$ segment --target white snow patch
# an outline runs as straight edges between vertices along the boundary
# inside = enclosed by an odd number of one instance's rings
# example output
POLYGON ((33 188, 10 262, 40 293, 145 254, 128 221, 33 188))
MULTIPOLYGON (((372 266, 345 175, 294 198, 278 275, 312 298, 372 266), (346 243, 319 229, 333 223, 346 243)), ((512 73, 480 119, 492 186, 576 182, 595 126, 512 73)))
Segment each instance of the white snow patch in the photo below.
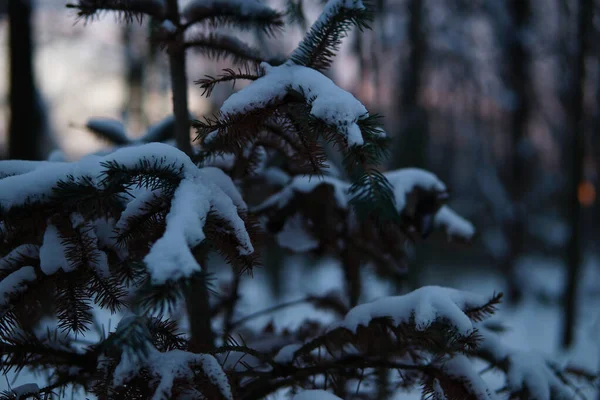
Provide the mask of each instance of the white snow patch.
POLYGON ((406 205, 406 196, 412 192, 416 187, 427 191, 432 191, 445 192, 447 189, 444 183, 435 175, 430 172, 416 168, 405 168, 383 173, 393 187, 394 195, 398 212, 402 212, 406 205))
POLYGON ((294 396, 293 400, 342 400, 342 399, 326 391, 322 390, 308 390, 299 393, 294 396))
POLYGON ((348 145, 352 146, 364 144, 364 139, 357 123, 358 119, 368 116, 367 109, 351 94, 338 87, 334 82, 319 72, 313 69, 288 63, 275 67, 263 62, 260 66, 267 72, 263 76, 229 97, 223 104, 220 111, 225 115, 247 113, 264 107, 269 103, 283 99, 290 88, 304 93, 306 97, 312 99, 310 114, 330 125, 335 126, 347 139, 348 145))
POLYGON ((319 243, 304 227, 304 220, 300 214, 297 213, 290 218, 286 219, 285 223, 281 231, 277 233, 276 237, 277 243, 282 247, 297 252, 305 252, 313 250, 318 247, 319 243))
POLYGON ((184 379, 194 377, 194 372, 192 367, 199 366, 211 382, 219 389, 221 394, 228 400, 233 400, 232 391, 227 376, 216 359, 212 355, 206 354, 196 354, 179 350, 173 350, 166 352, 160 352, 155 348, 151 348, 147 358, 133 364, 127 357, 123 357, 116 369, 114 375, 114 384, 118 386, 124 384, 130 379, 137 375, 143 367, 148 368, 153 376, 160 380, 153 398, 157 400, 165 397, 170 397, 175 379, 181 378, 184 379))
POLYGON ((473 224, 458 214, 448 206, 444 205, 439 209, 434 218, 434 223, 436 227, 443 227, 450 240, 452 237, 458 237, 470 240, 475 234, 475 228, 473 224))
POLYGON ((355 333, 359 325, 367 326, 374 319, 384 317, 391 317, 395 325, 409 322, 413 315, 417 330, 424 330, 439 318, 445 319, 458 330, 459 334, 466 335, 475 329, 473 323, 463 311, 468 308, 479 307, 487 303, 490 299, 481 295, 449 288, 434 286, 425 286, 403 296, 384 297, 369 303, 362 304, 351 309, 342 321, 335 322, 328 330, 331 330, 342 327, 355 333))
POLYGON ((34 281, 36 277, 34 268, 30 266, 25 266, 10 274, 1 280, 0 281, 0 306, 4 306, 8 300, 9 295, 23 291, 27 287, 24 285, 28 282, 34 281))
POLYGON ((72 271, 71 264, 66 260, 65 253, 66 249, 62 242, 64 242, 56 226, 49 224, 46 229, 43 239, 43 243, 40 249, 40 269, 47 275, 53 275, 61 268, 66 272, 72 271))
POLYGON ((276 355, 273 360, 277 363, 284 364, 288 364, 292 362, 294 358, 296 351, 303 346, 299 344, 291 344, 283 347, 279 351, 276 355))

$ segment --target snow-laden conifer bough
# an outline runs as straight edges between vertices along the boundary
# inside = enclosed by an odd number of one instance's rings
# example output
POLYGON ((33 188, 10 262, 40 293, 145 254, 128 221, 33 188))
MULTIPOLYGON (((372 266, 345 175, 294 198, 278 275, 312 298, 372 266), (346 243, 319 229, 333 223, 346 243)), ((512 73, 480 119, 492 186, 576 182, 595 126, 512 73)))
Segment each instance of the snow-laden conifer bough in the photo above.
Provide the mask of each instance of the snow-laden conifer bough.
POLYGON ((226 100, 215 117, 195 122, 200 145, 191 156, 166 144, 141 142, 163 140, 169 120, 162 122, 139 143, 130 140, 121 122, 92 118, 86 126, 121 148, 74 162, 0 161, 0 367, 4 372, 25 367, 50 373, 48 385, 29 384, 9 389, 6 398, 43 396, 70 384, 102 399, 262 399, 290 388, 296 400, 376 398, 375 382, 381 382, 378 370, 390 371, 387 390, 421 386, 424 399, 494 399, 500 396, 475 370, 474 360, 482 360, 503 372, 507 378, 504 390, 513 398, 547 400, 573 397, 573 370, 541 356, 508 348, 482 324, 500 303, 501 295, 484 296, 442 287, 424 287, 405 295, 386 297, 361 305, 361 269, 374 265, 383 279, 403 279, 406 269, 403 247, 408 240, 421 240, 441 229, 448 239, 467 243, 474 239, 475 227, 446 205, 449 190, 435 175, 415 168, 381 172, 376 168, 385 154, 387 138, 378 121, 357 99, 324 76, 341 41, 351 27, 366 28, 370 17, 370 3, 358 0, 331 0, 299 46, 283 64, 267 63, 233 38, 221 40, 211 35, 191 40, 183 33, 194 24, 259 27, 271 34, 282 25, 282 15, 256 0, 192 0, 180 14, 181 20, 170 20, 167 0, 80 0, 74 6, 85 19, 105 10, 121 12, 125 20, 148 14, 160 23, 159 36, 168 48, 175 41, 202 46, 208 55, 226 55, 247 67, 197 81, 208 95, 218 83, 246 79, 252 82, 226 100), (241 270, 251 270, 258 262, 258 223, 250 213, 257 213, 267 233, 275 234, 280 246, 299 252, 330 253, 341 265, 346 293, 312 294, 294 304, 305 302, 332 314, 336 320, 329 325, 310 321, 283 332, 270 325, 256 332, 243 324, 270 309, 239 317, 241 270), (191 279, 205 274, 205 260, 211 249, 219 252, 234 269, 232 284, 206 310, 222 337, 204 348, 189 348, 189 337, 179 331, 178 307, 191 279), (75 341, 92 327, 95 306, 123 315, 115 330, 108 327, 97 341, 83 346, 75 341), (322 141, 334 143, 344 156, 344 164, 333 169, 323 149, 322 141), (40 331, 34 327, 42 317, 53 317, 57 330, 40 331))

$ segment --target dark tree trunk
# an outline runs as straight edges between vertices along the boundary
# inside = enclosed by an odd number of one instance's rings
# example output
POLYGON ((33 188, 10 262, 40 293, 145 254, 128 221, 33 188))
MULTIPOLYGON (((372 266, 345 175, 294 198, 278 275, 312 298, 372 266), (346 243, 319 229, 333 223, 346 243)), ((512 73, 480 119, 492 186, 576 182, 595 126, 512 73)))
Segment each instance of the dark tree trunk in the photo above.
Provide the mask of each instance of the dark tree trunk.
MULTIPOLYGON (((185 47, 183 43, 183 34, 179 33, 180 37, 177 43, 169 48, 169 62, 173 103, 173 111, 175 118, 175 138, 178 149, 191 156, 190 126, 190 122, 188 106, 188 88, 186 68, 186 60, 185 47)), ((169 13, 169 18, 173 23, 177 24, 179 20, 179 10, 177 0, 168 0, 167 4, 169 13)))
POLYGON ((508 4, 513 27, 514 34, 511 38, 507 50, 507 57, 509 61, 509 69, 508 73, 511 87, 515 96, 516 106, 511 122, 511 148, 510 155, 511 163, 505 183, 513 205, 513 212, 511 218, 505 222, 504 230, 509 245, 508 251, 502 262, 502 269, 507 274, 508 292, 508 301, 513 304, 519 302, 522 295, 516 272, 516 265, 519 256, 523 251, 527 221, 527 215, 523 202, 523 196, 526 192, 529 185, 527 177, 527 161, 522 149, 528 139, 528 126, 530 119, 533 96, 530 49, 524 43, 524 36, 531 23, 532 12, 529 0, 510 0, 508 4))
POLYGON ((581 235, 581 208, 578 196, 578 188, 583 179, 583 160, 585 152, 584 127, 584 95, 586 79, 585 61, 590 45, 589 38, 592 32, 594 7, 593 0, 579 0, 577 27, 577 42, 578 48, 573 60, 573 93, 568 107, 569 123, 568 130, 571 141, 570 146, 571 155, 570 159, 571 171, 567 215, 570 226, 570 236, 567 246, 566 260, 568 269, 566 291, 564 306, 564 323, 562 341, 563 347, 568 347, 573 343, 576 324, 578 284, 582 262, 581 235))
POLYGON ((38 101, 34 75, 33 56, 32 1, 26 0, 8 0, 9 28, 10 72, 10 92, 9 96, 10 110, 8 158, 13 159, 37 160, 41 158, 42 125, 43 121, 41 106, 38 101))
POLYGON ((149 124, 145 117, 143 107, 144 89, 143 85, 146 61, 145 58, 145 48, 140 49, 139 43, 136 43, 136 37, 134 25, 128 24, 123 29, 123 38, 125 50, 126 74, 126 85, 127 89, 126 102, 123 106, 123 118, 130 131, 135 132, 139 132, 149 124))
POLYGON ((409 16, 407 45, 409 50, 406 66, 400 77, 399 94, 397 105, 401 118, 399 122, 400 129, 396 133, 390 165, 391 169, 411 166, 426 167, 428 135, 427 113, 419 104, 419 96, 422 85, 422 73, 425 61, 426 51, 426 38, 424 30, 425 15, 425 5, 423 0, 409 0, 408 7, 409 16))
MULTIPOLYGON (((178 33, 178 42, 169 48, 169 62, 172 93, 173 111, 175 118, 175 124, 174 131, 177 148, 190 156, 192 152, 190 137, 190 118, 188 108, 188 87, 186 69, 186 56, 182 33, 178 33)), ((190 351, 199 352, 206 352, 214 346, 214 334, 211 324, 211 314, 207 281, 202 275, 191 280, 190 285, 186 290, 185 297, 191 335, 190 342, 190 351)), ((167 0, 169 19, 178 27, 180 18, 178 0, 167 0)), ((206 255, 204 254, 197 259, 202 267, 206 269, 206 255)))

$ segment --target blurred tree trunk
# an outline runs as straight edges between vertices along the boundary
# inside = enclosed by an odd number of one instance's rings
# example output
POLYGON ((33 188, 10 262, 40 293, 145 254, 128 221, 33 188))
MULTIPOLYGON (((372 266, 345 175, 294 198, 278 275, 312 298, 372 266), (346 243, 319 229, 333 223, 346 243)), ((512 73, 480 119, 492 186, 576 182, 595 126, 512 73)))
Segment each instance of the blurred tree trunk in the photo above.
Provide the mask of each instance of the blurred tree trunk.
POLYGON ((573 87, 570 100, 567 104, 567 109, 569 121, 568 128, 570 139, 570 165, 569 195, 567 215, 570 226, 570 236, 568 241, 566 258, 568 271, 564 308, 564 321, 562 343, 564 347, 571 345, 575 337, 578 284, 582 262, 581 235, 581 208, 578 196, 578 188, 583 179, 583 161, 585 152, 584 97, 586 78, 585 62, 590 46, 589 38, 592 32, 594 7, 593 0, 579 0, 578 4, 577 33, 577 50, 572 60, 573 76, 573 87))
POLYGON ((145 72, 145 67, 150 61, 146 60, 145 51, 145 47, 141 47, 136 34, 136 30, 134 24, 126 24, 123 29, 123 38, 125 55, 126 85, 127 91, 125 104, 123 106, 123 117, 124 123, 128 126, 128 130, 136 133, 141 132, 143 128, 148 126, 148 122, 145 117, 143 103, 144 93, 144 89, 143 85, 145 72))
POLYGON ((41 159, 41 145, 43 129, 43 112, 41 102, 36 91, 33 61, 33 36, 32 17, 33 1, 27 0, 8 0, 9 29, 10 75, 10 92, 9 96, 10 110, 8 158, 14 159, 37 160, 41 159))
POLYGON ((505 223, 504 229, 508 245, 508 250, 502 261, 502 269, 507 275, 508 293, 508 301, 514 304, 520 301, 522 295, 516 269, 519 256, 522 252, 527 228, 527 213, 524 208, 523 199, 529 185, 527 177, 528 165, 524 149, 528 139, 528 125, 530 120, 533 97, 530 50, 525 43, 525 36, 531 25, 532 12, 530 0, 510 0, 508 4, 513 33, 509 40, 507 51, 510 86, 514 94, 515 106, 511 122, 510 158, 511 162, 505 181, 505 185, 513 205, 513 211, 510 218, 505 223))
POLYGON ((419 105, 419 96, 422 85, 423 71, 427 49, 426 34, 424 29, 425 21, 425 0, 409 0, 408 4, 409 24, 406 45, 409 49, 405 69, 401 72, 400 83, 398 89, 399 97, 396 104, 399 109, 400 120, 398 124, 400 128, 396 133, 392 147, 392 155, 390 159, 390 169, 412 166, 421 168, 426 167, 428 137, 427 111, 419 105))

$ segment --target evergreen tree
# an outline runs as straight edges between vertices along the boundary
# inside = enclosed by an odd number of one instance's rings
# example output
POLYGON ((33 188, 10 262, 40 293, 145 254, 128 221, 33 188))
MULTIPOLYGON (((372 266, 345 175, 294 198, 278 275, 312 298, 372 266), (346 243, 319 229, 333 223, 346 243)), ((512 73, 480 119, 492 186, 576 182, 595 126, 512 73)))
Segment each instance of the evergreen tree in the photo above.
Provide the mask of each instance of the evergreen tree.
MULTIPOLYGON (((446 206, 448 189, 435 175, 417 168, 383 172, 377 169, 386 153, 387 138, 377 115, 371 115, 358 100, 323 75, 349 29, 367 27, 372 14, 370 2, 358 0, 330 0, 297 49, 285 60, 267 62, 232 36, 213 33, 190 42, 185 29, 197 23, 215 27, 259 27, 271 33, 281 26, 283 15, 254 0, 194 0, 182 11, 172 0, 80 0, 75 6, 83 17, 91 17, 104 10, 118 11, 125 21, 146 14, 161 22, 158 36, 170 53, 173 80, 180 83, 185 47, 197 45, 213 56, 228 56, 243 65, 197 82, 208 96, 216 84, 244 79, 251 82, 228 99, 215 116, 194 122, 198 143, 182 145, 183 124, 175 127, 178 148, 159 143, 132 144, 104 155, 94 155, 75 162, 0 161, 0 365, 4 372, 26 368, 49 373, 48 386, 26 385, 6 391, 4 398, 42 398, 71 385, 101 399, 262 399, 285 388, 297 399, 375 398, 374 382, 386 382, 386 393, 421 385, 424 399, 489 399, 497 397, 474 369, 474 360, 481 360, 507 374, 505 391, 513 398, 559 399, 572 397, 571 370, 555 362, 509 349, 481 322, 494 312, 503 295, 483 296, 442 287, 424 287, 403 296, 387 297, 361 305, 361 270, 373 265, 381 275, 395 278, 405 273, 404 243, 423 239, 439 228, 452 240, 469 242, 475 234, 473 226, 446 206), (293 331, 279 332, 269 325, 256 332, 242 329, 244 322, 270 310, 239 317, 240 283, 260 263, 259 246, 264 235, 274 235, 279 245, 297 252, 328 253, 341 261, 347 292, 308 297, 304 301, 334 314, 338 322, 328 326, 308 321, 293 331), (216 250, 233 270, 232 284, 215 304, 186 302, 190 321, 196 318, 205 325, 185 331, 176 323, 178 306, 197 285, 210 288, 206 257, 216 250), (116 329, 107 328, 99 340, 90 344, 80 339, 93 325, 95 306, 123 315, 116 329), (345 180, 332 173, 322 145, 331 143, 344 156, 345 180), (37 322, 42 316, 51 317, 55 326, 42 330, 37 322), (380 380, 382 370, 390 370, 391 379, 380 380), (39 300, 54 297, 53 305, 39 300)), ((175 104, 175 125, 189 116, 182 104, 175 104)), ((182 97, 174 84, 174 102, 182 97)), ((116 139, 124 132, 113 124, 116 139)))

